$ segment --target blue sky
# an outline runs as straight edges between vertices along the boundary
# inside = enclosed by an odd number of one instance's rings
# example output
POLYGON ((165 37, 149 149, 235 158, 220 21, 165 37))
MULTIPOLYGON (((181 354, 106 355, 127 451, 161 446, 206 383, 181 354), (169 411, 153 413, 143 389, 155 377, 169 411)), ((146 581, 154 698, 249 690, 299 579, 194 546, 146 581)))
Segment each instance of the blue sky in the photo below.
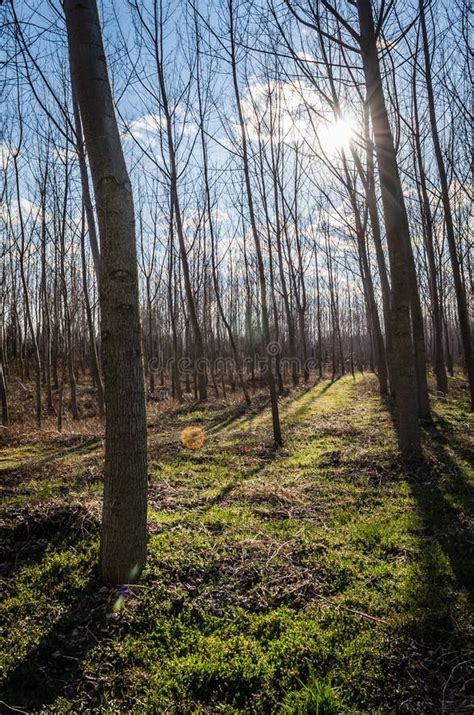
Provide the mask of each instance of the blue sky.
MULTIPOLYGON (((153 183, 160 173, 127 135, 124 124, 133 129, 136 139, 152 151, 160 161, 159 126, 161 121, 158 103, 144 91, 138 80, 148 76, 147 86, 156 88, 156 73, 150 52, 141 51, 137 73, 130 72, 130 59, 123 47, 128 46, 132 60, 136 60, 135 33, 129 3, 107 0, 101 4, 106 52, 124 138, 124 146, 136 192, 136 203, 153 203, 152 188, 161 203, 160 225, 166 230, 167 188, 153 183)), ((231 237, 243 231, 239 212, 241 181, 239 157, 234 154, 231 138, 239 136, 235 126, 235 106, 225 52, 216 40, 209 35, 214 61, 210 84, 211 94, 208 129, 210 136, 209 147, 223 252, 231 237)), ((32 54, 62 101, 69 84, 64 24, 46 0, 34 4, 17 0, 15 6, 32 54)), ((299 139, 303 150, 313 146, 318 150, 318 140, 312 134, 314 128, 329 154, 329 162, 337 162, 338 153, 329 145, 337 143, 341 127, 329 128, 320 119, 321 113, 331 119, 331 109, 304 85, 305 100, 312 108, 314 125, 307 121, 307 107, 302 109, 291 84, 307 81, 289 60, 281 60, 286 74, 278 83, 278 92, 285 109, 284 122, 288 128, 285 145, 288 185, 292 183, 292 139, 299 139)), ((186 222, 191 232, 201 196, 199 143, 195 144, 192 158, 187 158, 197 133, 195 86, 191 89, 193 110, 187 114, 182 102, 177 104, 177 133, 181 131, 186 116, 184 136, 178 156, 180 167, 187 166, 180 185, 186 222)), ((36 202, 35 162, 50 129, 23 73, 21 98, 24 123, 24 151, 22 155, 22 192, 26 201, 36 202)), ((265 84, 261 75, 265 54, 249 51, 248 45, 260 50, 266 45, 263 31, 256 38, 251 31, 245 39, 246 47, 239 50, 239 69, 244 105, 250 118, 253 108, 252 101, 262 103, 261 116, 265 116, 265 84)), ((189 31, 182 17, 187 6, 184 1, 172 4, 174 9, 167 26, 167 39, 165 44, 167 83, 172 96, 178 96, 189 73, 188 59, 179 46, 189 31), (177 56, 177 68, 170 63, 177 56)), ((334 205, 344 211, 341 197, 325 164, 316 158, 308 163, 308 176, 300 197, 300 213, 307 221, 320 213, 320 203, 328 203, 321 192, 327 190, 332 206, 325 208, 333 221, 339 222, 333 211, 334 205)), ((2 143, 16 143, 18 125, 15 121, 16 95, 11 85, 2 109, 4 114, 2 143)), ((200 12, 206 12, 210 23, 227 47, 226 22, 221 1, 198 5, 200 12)), ((411 79, 410 64, 406 64, 407 47, 401 43, 393 52, 397 82, 402 90, 411 79)), ((30 68, 30 77, 34 83, 34 90, 59 123, 63 121, 53 98, 35 70, 30 68)), ((444 45, 449 54, 450 77, 457 81, 464 71, 456 44, 451 40, 444 45)), ((458 29, 449 27, 449 14, 457 5, 450 0, 436 19, 440 40, 458 29)), ((319 65, 311 63, 311 53, 316 51, 314 34, 305 30, 301 36, 299 49, 310 58, 309 67, 316 73, 319 65)), ((342 91, 346 96, 349 123, 357 125, 359 102, 355 93, 350 89, 342 91)), ((409 145, 403 139, 400 150, 401 168, 411 172, 412 165, 409 145)), ((445 92, 439 103, 440 120, 449 119, 449 103, 445 92)), ((399 3, 404 18, 414 18, 414 5, 399 3)), ((406 102, 401 92, 401 107, 407 122, 411 122, 409 97, 406 102)), ((64 139, 53 129, 59 145, 64 148, 64 139)), ((242 12, 239 27, 243 27, 247 16, 242 12)), ((249 118, 248 131, 252 139, 253 125, 249 118)), ((247 7, 257 10, 256 3, 250 3, 247 7)), ((436 64, 435 69, 442 71, 442 65, 436 64)), ((344 226, 334 233, 344 232, 344 226)), ((409 172, 404 178, 409 183, 409 172)), ((263 218, 260 204, 259 216, 263 218)))

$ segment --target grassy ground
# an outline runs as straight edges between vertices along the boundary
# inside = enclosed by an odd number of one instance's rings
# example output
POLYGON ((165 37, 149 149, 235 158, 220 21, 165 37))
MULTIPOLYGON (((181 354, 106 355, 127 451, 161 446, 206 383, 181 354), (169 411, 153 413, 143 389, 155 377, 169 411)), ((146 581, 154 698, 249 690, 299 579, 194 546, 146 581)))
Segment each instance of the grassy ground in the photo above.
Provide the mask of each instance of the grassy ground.
POLYGON ((99 435, 44 436, 27 444, 17 436, 0 454, 4 480, 3 536, 5 540, 1 659, 5 678, 2 703, 24 712, 67 713, 356 713, 471 713, 474 696, 472 595, 474 583, 474 544, 471 518, 474 504, 473 425, 461 379, 453 379, 449 401, 433 399, 434 424, 424 431, 426 463, 416 470, 405 469, 399 458, 390 411, 379 399, 373 376, 347 377, 296 393, 281 404, 286 446, 277 453, 270 448, 269 409, 261 404, 248 414, 222 403, 168 411, 150 423, 150 533, 148 566, 140 585, 118 592, 98 588, 95 578, 100 510, 102 443, 99 435), (206 431, 206 443, 199 451, 186 450, 178 440, 184 427, 199 425, 206 431))

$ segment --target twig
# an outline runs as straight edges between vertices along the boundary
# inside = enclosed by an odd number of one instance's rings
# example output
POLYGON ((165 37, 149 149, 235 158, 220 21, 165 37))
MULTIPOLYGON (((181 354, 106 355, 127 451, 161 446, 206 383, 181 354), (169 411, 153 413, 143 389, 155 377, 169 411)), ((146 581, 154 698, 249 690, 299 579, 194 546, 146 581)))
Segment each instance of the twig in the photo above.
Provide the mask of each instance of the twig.
POLYGON ((11 706, 4 702, 5 701, 0 700, 0 704, 3 706, 4 706, 9 710, 13 712, 21 713, 24 715, 28 715, 28 712, 20 709, 14 706, 11 706))
POLYGON ((330 605, 339 608, 343 609, 349 612, 364 618, 374 621, 389 625, 388 621, 382 618, 371 615, 351 608, 342 604, 337 603, 333 600, 318 594, 317 593, 316 597, 326 602, 330 605))

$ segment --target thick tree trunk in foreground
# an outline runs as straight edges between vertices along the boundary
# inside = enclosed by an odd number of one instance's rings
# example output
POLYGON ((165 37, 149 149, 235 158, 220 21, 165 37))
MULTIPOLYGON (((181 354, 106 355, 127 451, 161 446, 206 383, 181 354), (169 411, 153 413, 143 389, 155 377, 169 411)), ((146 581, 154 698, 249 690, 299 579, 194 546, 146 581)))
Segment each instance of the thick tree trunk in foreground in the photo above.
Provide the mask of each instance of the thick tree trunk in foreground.
POLYGON ((375 146, 378 164, 392 279, 392 290, 391 321, 395 368, 396 398, 400 448, 405 458, 417 458, 421 451, 418 417, 417 383, 410 317, 410 295, 412 290, 408 249, 410 238, 408 221, 397 163, 394 144, 386 107, 381 78, 372 10, 370 0, 357 0, 361 37, 361 47, 365 79, 373 127, 375 146))
POLYGON ((135 580, 143 567, 146 556, 147 459, 145 397, 140 338, 138 282, 133 198, 120 140, 109 82, 98 14, 95 0, 66 0, 64 4, 73 81, 78 101, 94 187, 101 244, 101 277, 100 286, 102 359, 104 378, 106 414, 104 494, 100 565, 100 575, 103 582, 122 583, 135 580))

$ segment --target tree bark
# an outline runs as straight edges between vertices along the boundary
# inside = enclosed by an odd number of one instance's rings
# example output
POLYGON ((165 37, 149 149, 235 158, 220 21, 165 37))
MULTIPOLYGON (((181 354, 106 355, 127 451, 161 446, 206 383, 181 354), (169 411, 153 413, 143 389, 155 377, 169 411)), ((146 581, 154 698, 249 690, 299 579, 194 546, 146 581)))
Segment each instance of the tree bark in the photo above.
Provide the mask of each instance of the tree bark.
POLYGON ((105 416, 104 390, 97 349, 92 313, 89 296, 85 247, 85 231, 84 218, 85 206, 83 201, 83 212, 81 224, 81 252, 82 278, 87 324, 89 337, 91 360, 91 369, 97 392, 99 414, 101 418, 105 416))
POLYGON ((263 336, 266 344, 265 348, 269 351, 267 363, 267 380, 270 397, 274 440, 275 446, 279 447, 283 444, 280 424, 278 403, 271 356, 270 331, 265 271, 260 238, 255 214, 250 176, 247 140, 237 75, 237 65, 234 26, 234 18, 233 1, 229 0, 230 40, 230 49, 232 78, 237 108, 238 117, 242 146, 242 155, 245 184, 250 223, 256 252, 259 279, 262 319, 263 336))
POLYGON ((145 393, 140 338, 138 278, 133 198, 114 110, 97 8, 95 0, 65 0, 64 5, 73 82, 77 95, 94 188, 101 245, 101 274, 100 287, 102 360, 104 376, 106 414, 104 494, 100 560, 100 575, 103 582, 116 584, 134 581, 142 569, 146 560, 147 458, 145 393))
POLYGON ((395 395, 392 336, 391 331, 391 291, 382 242, 374 179, 374 161, 373 148, 369 133, 369 119, 366 111, 365 130, 365 137, 367 153, 367 177, 365 187, 366 199, 372 232, 372 238, 374 243, 381 288, 385 336, 385 348, 391 395, 395 395))
POLYGON ((411 289, 407 245, 410 241, 408 220, 397 163, 394 143, 387 112, 381 77, 372 10, 370 0, 357 0, 357 5, 361 35, 361 47, 364 74, 372 121, 379 172, 392 280, 391 322, 396 374, 396 401, 400 447, 404 457, 408 459, 419 458, 421 454, 421 446, 418 416, 417 381, 410 320, 410 295, 411 289))
POLYGON ((432 140, 441 186, 441 196, 444 213, 447 239, 453 276, 462 346, 464 355, 465 367, 469 383, 471 410, 474 410, 474 359, 471 332, 466 297, 462 279, 460 265, 455 237, 453 219, 449 195, 449 189, 447 175, 440 143, 435 106, 431 72, 431 62, 424 7, 425 0, 421 0, 419 6, 425 66, 425 75, 432 140))
POLYGON ((87 221, 89 239, 97 282, 98 286, 100 283, 100 252, 98 242, 92 202, 85 154, 81 120, 74 84, 72 81, 72 70, 70 67, 72 87, 72 99, 76 138, 76 150, 78 157, 81 181, 83 203, 85 210, 87 221))
POLYGON ((434 369, 438 391, 446 393, 448 389, 448 384, 444 360, 442 315, 439 298, 437 272, 434 248, 432 213, 428 194, 424 164, 421 144, 417 94, 416 87, 416 74, 414 70, 413 81, 414 121, 415 165, 419 175, 417 185, 419 191, 422 219, 424 244, 426 252, 428 268, 428 276, 430 292, 434 339, 434 369))
POLYGON ((0 347, 1 352, 0 357, 0 394, 2 409, 2 425, 6 428, 9 424, 9 417, 8 396, 6 380, 4 365, 4 360, 3 349, 0 347))

